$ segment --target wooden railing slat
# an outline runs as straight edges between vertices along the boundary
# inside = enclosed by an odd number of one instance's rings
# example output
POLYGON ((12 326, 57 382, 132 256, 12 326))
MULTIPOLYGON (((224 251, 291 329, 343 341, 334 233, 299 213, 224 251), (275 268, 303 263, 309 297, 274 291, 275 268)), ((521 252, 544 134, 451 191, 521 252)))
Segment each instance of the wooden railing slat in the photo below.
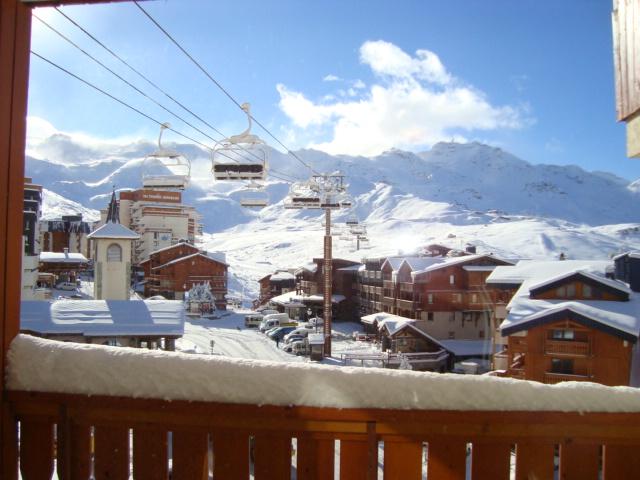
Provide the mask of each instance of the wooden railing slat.
POLYGON ((472 479, 508 480, 510 477, 510 458, 512 445, 508 443, 474 443, 472 447, 472 479))
POLYGON ((332 479, 334 475, 335 461, 335 441, 331 439, 316 439, 300 437, 297 440, 297 478, 312 480, 317 480, 332 479))
POLYGON ((120 427, 114 427, 96 426, 94 432, 95 457, 94 468, 95 476, 96 480, 129 480, 129 429, 120 427))
POLYGON ((227 432, 214 432, 213 439, 214 475, 215 480, 224 480, 247 479, 249 476, 249 438, 247 434, 229 431, 227 432))
POLYGON ((173 456, 172 469, 172 480, 206 480, 208 477, 208 434, 200 432, 191 432, 173 431, 172 452, 173 456))
POLYGON ((466 471, 466 442, 462 440, 454 440, 448 439, 444 438, 430 439, 428 443, 427 470, 427 478, 442 480, 464 480, 466 471))
POLYGON ((292 462, 291 457, 291 440, 289 437, 266 434, 255 435, 254 452, 254 476, 255 480, 286 480, 290 479, 292 462))
POLYGON ((20 471, 24 480, 35 480, 50 479, 53 473, 54 467, 54 446, 53 437, 54 433, 53 424, 49 419, 32 419, 28 418, 22 420, 20 424, 20 471))
POLYGON ((600 463, 600 445, 580 444, 570 443, 572 444, 560 444, 560 478, 563 480, 598 480, 599 467, 600 463))
POLYGON ((553 480, 555 445, 547 443, 522 442, 517 444, 516 449, 516 480, 528 480, 532 479, 541 480, 553 480))
POLYGON ((137 480, 162 480, 168 478, 168 436, 166 431, 158 430, 152 430, 140 428, 133 428, 133 478, 137 480))
POLYGON ((91 431, 89 426, 73 424, 69 421, 64 421, 57 424, 57 467, 58 479, 63 480, 78 479, 83 480, 88 479, 91 473, 91 431))
POLYGON ((603 449, 603 480, 630 479, 640 478, 640 456, 638 453, 640 449, 638 445, 629 446, 625 445, 605 445, 603 449))
POLYGON ((409 480, 413 479, 420 480, 422 477, 422 468, 423 442, 419 441, 395 442, 397 441, 384 441, 384 480, 409 480))

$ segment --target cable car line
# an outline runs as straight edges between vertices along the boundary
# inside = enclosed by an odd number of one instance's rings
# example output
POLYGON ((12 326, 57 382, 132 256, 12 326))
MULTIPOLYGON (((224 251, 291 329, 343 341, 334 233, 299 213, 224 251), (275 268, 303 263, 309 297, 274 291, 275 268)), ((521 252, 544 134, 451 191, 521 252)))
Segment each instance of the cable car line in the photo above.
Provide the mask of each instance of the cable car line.
MULTIPOLYGON (((224 138, 227 138, 223 133, 200 116, 187 107, 160 87, 154 82, 131 65, 70 17, 57 7, 54 7, 56 11, 115 58, 172 101, 212 130, 224 138)), ((220 141, 213 138, 208 135, 201 130, 146 95, 103 64, 97 60, 61 33, 38 17, 34 14, 35 17, 56 33, 95 61, 109 71, 143 95, 148 98, 161 107, 214 142, 219 143, 220 141)), ((259 160, 261 159, 249 150, 245 149, 246 153, 259 160)))
MULTIPOLYGON (((137 113, 143 117, 161 126, 165 123, 158 120, 147 114, 135 107, 109 93, 101 88, 86 80, 67 69, 61 66, 49 59, 32 50, 30 53, 47 63, 88 86, 108 97, 111 99, 137 113)), ((179 131, 172 127, 168 127, 167 129, 184 138, 202 147, 208 151, 214 150, 209 146, 179 131)), ((282 176, 271 175, 275 178, 289 183, 293 181, 282 177, 288 176, 294 179, 296 178, 283 172, 279 172, 272 169, 270 172, 275 173, 282 176)), ((220 153, 223 156, 233 161, 237 161, 230 156, 220 153)))
MULTIPOLYGON (((208 78, 239 108, 243 110, 242 106, 207 70, 183 47, 172 37, 170 33, 166 30, 141 6, 137 0, 132 1, 144 15, 180 50, 199 68, 204 75, 208 78)), ((318 175, 320 174, 310 165, 292 151, 283 143, 268 129, 254 117, 250 114, 250 118, 270 136, 274 140, 286 150, 286 152, 292 156, 315 174, 318 175)))

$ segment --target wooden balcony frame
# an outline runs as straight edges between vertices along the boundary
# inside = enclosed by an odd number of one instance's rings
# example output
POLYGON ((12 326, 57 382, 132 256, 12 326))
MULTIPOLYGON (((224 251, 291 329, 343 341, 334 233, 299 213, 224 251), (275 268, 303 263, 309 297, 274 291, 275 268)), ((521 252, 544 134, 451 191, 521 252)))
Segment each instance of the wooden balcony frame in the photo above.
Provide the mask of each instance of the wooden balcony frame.
POLYGON ((566 355, 571 356, 587 357, 591 355, 591 350, 590 343, 586 342, 562 340, 552 340, 546 339, 544 347, 545 354, 560 356, 566 355))
MULTIPOLYGON (((376 479, 378 440, 385 441, 385 479, 421 478, 423 440, 429 442, 429 479, 464 478, 466 442, 474 442, 473 478, 509 478, 509 461, 512 444, 517 444, 517 478, 552 478, 554 445, 560 444, 560 468, 578 478, 589 478, 579 473, 587 466, 598 468, 599 448, 604 445, 604 480, 639 477, 640 465, 636 453, 640 440, 640 413, 441 411, 318 408, 295 406, 284 407, 138 399, 100 396, 7 391, 4 376, 0 388, 0 478, 17 480, 18 450, 18 421, 20 425, 20 454, 24 480, 47 477, 53 470, 53 425, 57 424, 59 440, 56 450, 62 479, 83 478, 90 458, 89 426, 94 426, 96 478, 128 478, 128 428, 133 428, 133 471, 136 479, 161 479, 166 472, 158 459, 166 458, 166 431, 173 431, 173 480, 206 478, 207 433, 213 433, 214 452, 226 447, 226 454, 217 454, 216 479, 237 478, 248 472, 248 434, 255 435, 255 480, 287 478, 291 467, 290 437, 298 437, 298 466, 307 478, 330 478, 333 467, 333 439, 341 439, 341 479, 376 479), (218 446, 214 436, 223 431, 227 439, 218 446)), ((19 329, 23 185, 31 20, 30 7, 85 3, 102 3, 119 0, 54 0, 27 3, 19 0, 1 0, 0 5, 0 301, 0 372, 5 371, 9 346, 19 329)))

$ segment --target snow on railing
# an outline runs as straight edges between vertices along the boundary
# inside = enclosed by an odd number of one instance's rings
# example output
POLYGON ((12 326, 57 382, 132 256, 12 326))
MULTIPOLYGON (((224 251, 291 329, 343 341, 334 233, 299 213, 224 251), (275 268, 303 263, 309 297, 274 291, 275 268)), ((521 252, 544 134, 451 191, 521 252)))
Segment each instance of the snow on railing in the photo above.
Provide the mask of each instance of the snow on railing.
POLYGON ((506 378, 378 369, 367 369, 310 364, 295 364, 191 355, 179 353, 59 342, 19 334, 12 342, 8 358, 7 385, 10 390, 194 401, 263 405, 428 410, 616 412, 640 412, 640 390, 629 387, 607 387, 586 382, 551 385, 506 378))

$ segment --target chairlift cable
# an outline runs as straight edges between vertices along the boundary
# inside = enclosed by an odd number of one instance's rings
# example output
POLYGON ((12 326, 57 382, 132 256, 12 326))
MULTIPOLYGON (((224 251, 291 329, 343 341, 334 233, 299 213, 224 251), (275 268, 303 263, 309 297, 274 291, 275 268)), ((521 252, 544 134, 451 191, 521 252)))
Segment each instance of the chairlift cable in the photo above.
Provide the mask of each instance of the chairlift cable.
MULTIPOLYGON (((108 97, 124 106, 134 111, 140 115, 161 126, 166 122, 161 122, 131 105, 109 93, 99 87, 68 70, 34 51, 32 49, 30 53, 54 67, 58 69, 108 97)), ((211 147, 171 127, 168 127, 167 129, 188 140, 210 151, 211 147)))
POLYGON ((121 76, 82 48, 56 29, 40 18, 35 14, 33 14, 34 17, 51 30, 88 57, 127 85, 165 111, 186 124, 210 140, 217 143, 218 141, 197 127, 164 106, 141 90, 136 86, 121 76))
MULTIPOLYGON (((227 91, 223 85, 222 85, 183 47, 167 31, 139 4, 138 0, 133 0, 133 2, 144 15, 180 50, 201 70, 204 75, 208 78, 239 108, 244 111, 241 104, 227 91)), ((250 118, 274 140, 287 151, 286 152, 292 156, 315 174, 318 175, 320 174, 311 166, 292 151, 283 143, 268 129, 260 122, 253 115, 249 114, 250 118)))
MULTIPOLYGON (((113 51, 83 27, 57 7, 54 7, 56 11, 115 58, 140 77, 180 107, 222 137, 227 138, 221 131, 201 117, 171 95, 113 51)), ((170 112, 175 116, 213 141, 219 144, 219 141, 209 136, 174 113, 170 112)), ((39 20, 82 51, 81 49, 59 32, 39 18, 34 14, 39 20)), ((250 155, 259 160, 261 159, 248 149, 243 149, 250 155)), ((233 161, 238 162, 234 159, 230 159, 233 161)))
MULTIPOLYGON (((39 58, 54 67, 115 101, 139 114, 143 117, 161 126, 165 123, 158 120, 143 112, 137 108, 118 98, 99 87, 77 75, 65 68, 57 64, 51 60, 31 50, 31 54, 39 58)), ((212 151, 211 147, 179 131, 172 127, 167 127, 167 129, 188 140, 200 146, 209 151, 212 151)), ((295 179, 295 177, 285 173, 272 170, 270 171, 283 176, 288 176, 295 179)), ((291 183, 291 181, 281 177, 273 177, 291 183)), ((231 160, 235 160, 233 158, 222 153, 220 154, 231 160)))

